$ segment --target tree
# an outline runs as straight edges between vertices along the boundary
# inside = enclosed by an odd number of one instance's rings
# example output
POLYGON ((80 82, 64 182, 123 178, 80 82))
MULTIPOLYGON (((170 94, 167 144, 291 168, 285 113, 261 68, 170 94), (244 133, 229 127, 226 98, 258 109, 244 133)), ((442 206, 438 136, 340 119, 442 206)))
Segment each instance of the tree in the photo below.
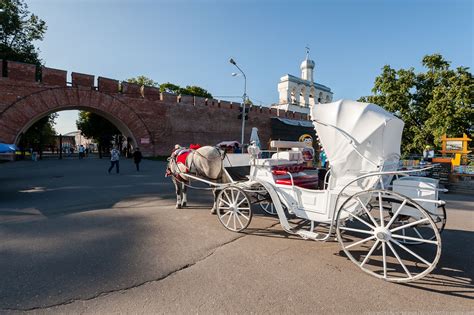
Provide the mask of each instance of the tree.
POLYGON ((39 153, 41 158, 43 147, 46 146, 56 146, 56 132, 54 128, 55 123, 55 119, 58 117, 58 113, 53 113, 42 118, 35 123, 21 136, 19 145, 23 152, 24 151, 30 148, 39 153))
POLYGON ((90 112, 84 111, 80 111, 78 120, 76 122, 77 127, 82 133, 85 137, 93 139, 98 145, 100 158, 101 156, 101 152, 110 148, 112 140, 117 136, 122 134, 117 128, 117 127, 109 121, 103 117, 97 114, 90 112))
POLYGON ((145 76, 141 75, 134 78, 131 78, 127 79, 127 82, 137 84, 141 86, 158 87, 159 85, 158 83, 151 79, 145 76))
POLYGON ((160 92, 165 93, 163 92, 177 94, 181 94, 181 87, 177 85, 168 82, 160 85, 160 92))
POLYGON ((460 136, 464 133, 469 134, 474 123, 474 93, 473 95, 474 85, 472 75, 467 67, 459 67, 455 69, 450 69, 450 62, 445 60, 440 54, 426 55, 422 60, 422 64, 427 71, 418 73, 413 68, 396 70, 387 65, 382 68, 382 74, 377 77, 372 91, 373 95, 360 98, 361 101, 374 103, 380 105, 402 119, 405 123, 402 141, 402 154, 420 153, 427 144, 440 145, 440 139, 443 134, 450 136, 460 136))
POLYGON ((46 23, 37 16, 29 12, 26 3, 22 0, 0 0, 0 59, 16 61, 40 65, 41 62, 39 57, 38 52, 33 43, 35 41, 41 41, 47 28, 46 23))
POLYGON ((207 98, 212 98, 212 94, 210 93, 205 89, 198 86, 186 86, 186 88, 182 89, 181 88, 180 94, 189 95, 207 98))
POLYGON ((165 83, 160 85, 160 91, 169 93, 186 95, 203 97, 208 98, 212 98, 212 94, 210 93, 205 89, 198 86, 189 86, 189 85, 184 88, 183 88, 178 85, 173 84, 169 82, 165 83))

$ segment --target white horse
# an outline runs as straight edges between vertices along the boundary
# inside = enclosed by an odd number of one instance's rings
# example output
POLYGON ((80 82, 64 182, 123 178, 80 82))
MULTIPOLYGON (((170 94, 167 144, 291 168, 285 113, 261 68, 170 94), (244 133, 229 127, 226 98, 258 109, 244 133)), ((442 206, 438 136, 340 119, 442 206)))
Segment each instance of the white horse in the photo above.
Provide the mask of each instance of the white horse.
MULTIPOLYGON (((209 146, 204 146, 195 150, 184 148, 176 144, 174 151, 168 159, 168 164, 166 174, 166 176, 171 176, 175 186, 177 202, 175 207, 179 209, 186 206, 187 202, 187 186, 191 183, 185 176, 181 176, 181 174, 189 173, 217 183, 222 183, 229 182, 223 171, 223 160, 225 152, 215 147, 209 146)), ((215 214, 215 203, 219 191, 217 189, 213 189, 214 197, 214 204, 211 213, 215 214)))

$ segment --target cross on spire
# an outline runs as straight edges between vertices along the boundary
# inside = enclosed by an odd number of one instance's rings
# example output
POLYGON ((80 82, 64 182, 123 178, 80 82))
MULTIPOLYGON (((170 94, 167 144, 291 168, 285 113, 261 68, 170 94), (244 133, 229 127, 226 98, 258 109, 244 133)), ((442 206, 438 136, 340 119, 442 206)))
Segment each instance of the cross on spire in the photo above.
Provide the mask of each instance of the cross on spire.
POLYGON ((310 48, 308 44, 305 48, 306 50, 306 58, 308 61, 309 57, 310 48))

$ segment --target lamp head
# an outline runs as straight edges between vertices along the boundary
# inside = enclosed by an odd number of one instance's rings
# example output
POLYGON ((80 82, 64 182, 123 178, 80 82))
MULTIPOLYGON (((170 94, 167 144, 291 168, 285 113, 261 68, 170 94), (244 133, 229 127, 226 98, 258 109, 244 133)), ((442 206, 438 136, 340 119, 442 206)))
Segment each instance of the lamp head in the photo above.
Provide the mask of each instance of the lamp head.
POLYGON ((236 65, 236 63, 233 58, 230 58, 229 62, 234 65, 236 65))
POLYGON ((231 75, 235 77, 236 76, 238 76, 238 73, 233 72, 231 75))

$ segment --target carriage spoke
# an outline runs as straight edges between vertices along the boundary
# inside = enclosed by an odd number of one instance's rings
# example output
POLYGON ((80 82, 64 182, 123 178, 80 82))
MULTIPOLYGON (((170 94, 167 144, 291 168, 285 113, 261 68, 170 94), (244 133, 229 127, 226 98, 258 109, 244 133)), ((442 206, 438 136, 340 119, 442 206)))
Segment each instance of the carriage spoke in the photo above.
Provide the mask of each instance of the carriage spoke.
POLYGON ((384 227, 383 211, 382 200, 381 192, 378 192, 379 202, 380 221, 380 226, 383 227, 384 227))
POLYGON ((413 229, 418 236, 423 239, 425 238, 420 234, 420 232, 418 230, 418 228, 417 230, 415 226, 413 229))
POLYGON ((233 215, 233 220, 234 230, 238 229, 236 227, 236 216, 237 216, 234 212, 233 215))
POLYGON ((229 211, 230 214, 228 219, 226 223, 226 226, 229 226, 230 221, 233 215, 233 212, 231 211, 229 211))
POLYGON ((228 206, 230 206, 230 203, 225 200, 222 198, 221 197, 221 201, 227 205, 228 206))
POLYGON ((350 212, 348 212, 349 215, 354 218, 358 220, 359 221, 372 229, 375 229, 375 227, 365 221, 361 219, 357 216, 350 212))
POLYGON ((244 225, 240 219, 238 215, 235 215, 235 216, 237 219, 242 229, 243 227, 244 229, 244 225))
POLYGON ((230 211, 226 211, 222 216, 220 216, 221 219, 225 217, 227 215, 231 213, 233 211, 228 210, 230 211))
POLYGON ((373 235, 374 234, 373 231, 369 231, 365 230, 357 229, 345 227, 340 226, 339 229, 344 230, 356 232, 367 234, 373 235))
POLYGON ((368 260, 371 255, 378 245, 380 241, 381 240, 377 240, 374 245, 373 245, 371 249, 360 265, 360 267, 364 267, 363 266, 368 260))
POLYGON ((405 236, 400 235, 396 234, 392 234, 392 237, 395 238, 399 239, 415 241, 425 243, 436 244, 437 246, 438 242, 436 241, 429 240, 422 238, 417 238, 405 236))
POLYGON ((389 231, 393 233, 394 232, 403 229, 405 229, 411 226, 426 222, 429 222, 429 220, 428 218, 424 218, 408 224, 400 226, 400 227, 395 228, 389 231))
POLYGON ((238 207, 239 206, 244 202, 246 201, 246 198, 243 198, 236 206, 238 207))
POLYGON ((400 258, 398 254, 393 247, 390 242, 387 242, 387 244, 390 248, 393 253, 404 270, 409 277, 412 278, 412 276, 411 274, 403 262, 400 258))
POLYGON ((232 200, 229 196, 226 190, 224 190, 224 194, 226 197, 229 203, 229 206, 232 202, 232 200))
POLYGON ((373 235, 369 237, 356 242, 345 247, 347 249, 351 248, 355 246, 359 245, 368 241, 375 238, 375 236, 373 235))
POLYGON ((362 207, 367 214, 371 221, 373 222, 374 226, 378 226, 377 222, 375 220, 366 207, 362 202, 358 196, 356 199, 362 207))
POLYGON ((236 211, 247 220, 249 220, 249 217, 248 217, 238 210, 236 211))
POLYGON ((386 246, 385 242, 382 242, 382 247, 383 263, 383 269, 384 279, 388 278, 387 277, 387 269, 386 252, 386 246))
POLYGON ((427 261, 414 252, 397 241, 392 239, 391 241, 393 242, 406 251, 415 257, 428 266, 431 266, 431 264, 427 261))
POLYGON ((389 228, 391 225, 395 220, 399 213, 403 208, 407 202, 406 198, 398 208, 389 222, 386 226, 386 228, 389 228))
POLYGON ((235 195, 234 193, 232 194, 233 198, 233 203, 235 204, 237 202, 238 198, 240 195, 240 191, 237 190, 237 192, 235 195))

